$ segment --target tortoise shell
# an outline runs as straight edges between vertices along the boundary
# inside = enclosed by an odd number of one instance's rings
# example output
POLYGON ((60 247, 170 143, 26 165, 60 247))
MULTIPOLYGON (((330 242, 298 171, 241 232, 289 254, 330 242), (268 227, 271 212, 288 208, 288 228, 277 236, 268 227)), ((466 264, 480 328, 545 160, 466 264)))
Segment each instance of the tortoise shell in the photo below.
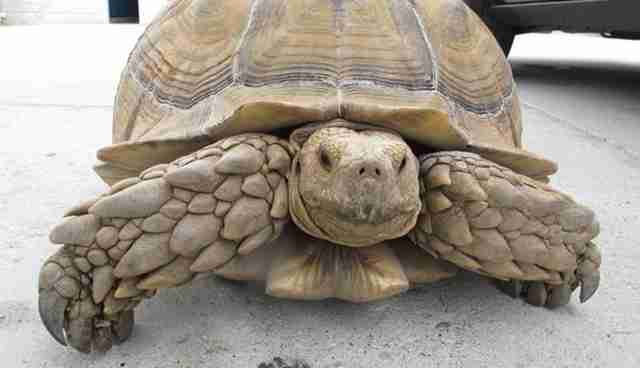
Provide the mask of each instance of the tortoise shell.
POLYGON ((337 118, 381 126, 395 130, 407 139, 427 146, 433 150, 462 150, 474 152, 528 176, 544 177, 556 171, 554 163, 522 149, 522 130, 520 106, 510 67, 492 34, 479 18, 461 0, 176 0, 167 7, 146 30, 137 43, 122 74, 116 98, 113 125, 113 145, 99 150, 96 171, 108 184, 136 174, 149 166, 172 160, 221 138, 245 132, 264 132, 337 118))

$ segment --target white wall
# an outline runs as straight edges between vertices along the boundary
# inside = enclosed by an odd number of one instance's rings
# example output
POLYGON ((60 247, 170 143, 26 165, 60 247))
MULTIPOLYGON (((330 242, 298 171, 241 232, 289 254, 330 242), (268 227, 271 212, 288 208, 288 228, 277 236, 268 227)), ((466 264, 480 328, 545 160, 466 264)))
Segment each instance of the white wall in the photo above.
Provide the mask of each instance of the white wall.
POLYGON ((0 13, 6 13, 5 24, 32 24, 55 23, 108 23, 108 0, 0 0, 0 13))
POLYGON ((160 10, 167 6, 169 0, 138 0, 139 5, 139 9, 140 23, 142 24, 146 24, 152 21, 160 10))

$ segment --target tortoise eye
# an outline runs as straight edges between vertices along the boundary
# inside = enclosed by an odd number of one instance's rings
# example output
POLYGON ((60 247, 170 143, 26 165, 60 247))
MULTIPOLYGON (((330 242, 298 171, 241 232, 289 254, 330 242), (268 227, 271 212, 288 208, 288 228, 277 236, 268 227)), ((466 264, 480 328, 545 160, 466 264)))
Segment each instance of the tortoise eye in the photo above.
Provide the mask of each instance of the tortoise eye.
POLYGON ((328 153, 325 149, 321 148, 320 148, 319 152, 320 162, 322 166, 326 171, 330 171, 332 167, 332 164, 331 159, 328 153))
POLYGON ((407 156, 405 155, 402 160, 399 166, 398 171, 399 172, 404 171, 402 170, 406 167, 407 161, 407 156))

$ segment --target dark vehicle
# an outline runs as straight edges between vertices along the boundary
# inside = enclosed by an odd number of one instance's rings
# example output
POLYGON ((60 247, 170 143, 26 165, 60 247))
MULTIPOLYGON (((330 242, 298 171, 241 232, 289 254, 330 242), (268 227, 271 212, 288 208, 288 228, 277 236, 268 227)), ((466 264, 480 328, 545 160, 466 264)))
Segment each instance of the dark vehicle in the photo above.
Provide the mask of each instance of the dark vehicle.
POLYGON ((640 39, 640 1, 636 0, 463 0, 478 13, 493 32, 506 55, 510 52, 515 35, 523 33, 558 30, 569 32, 594 33, 599 33, 606 37, 632 39, 640 39))

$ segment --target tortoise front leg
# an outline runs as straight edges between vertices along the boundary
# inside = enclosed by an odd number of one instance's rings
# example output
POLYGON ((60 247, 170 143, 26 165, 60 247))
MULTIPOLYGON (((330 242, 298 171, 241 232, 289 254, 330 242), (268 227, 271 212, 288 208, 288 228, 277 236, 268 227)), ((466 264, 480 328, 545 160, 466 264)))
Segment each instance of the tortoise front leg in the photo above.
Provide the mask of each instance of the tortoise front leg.
POLYGON ((504 281, 502 289, 508 289, 512 296, 524 296, 530 304, 552 307, 567 304, 574 289, 581 285, 580 301, 584 302, 594 294, 599 284, 600 253, 591 240, 598 234, 599 226, 592 211, 576 202, 569 196, 559 192, 548 185, 519 174, 472 153, 458 152, 439 152, 421 157, 421 193, 423 209, 411 238, 424 249, 463 268, 504 281))
POLYGON ((70 210, 62 223, 54 228, 50 235, 51 242, 65 245, 43 265, 39 279, 40 314, 45 325, 54 338, 63 344, 68 344, 80 351, 105 350, 129 337, 133 323, 133 309, 143 297, 153 295, 157 289, 178 286, 189 282, 197 273, 210 272, 237 279, 264 278, 265 265, 252 264, 246 269, 247 255, 278 237, 288 220, 288 192, 286 176, 290 166, 292 152, 287 142, 262 134, 248 134, 225 139, 169 164, 158 166, 145 171, 139 177, 126 179, 114 185, 107 194, 70 210))

